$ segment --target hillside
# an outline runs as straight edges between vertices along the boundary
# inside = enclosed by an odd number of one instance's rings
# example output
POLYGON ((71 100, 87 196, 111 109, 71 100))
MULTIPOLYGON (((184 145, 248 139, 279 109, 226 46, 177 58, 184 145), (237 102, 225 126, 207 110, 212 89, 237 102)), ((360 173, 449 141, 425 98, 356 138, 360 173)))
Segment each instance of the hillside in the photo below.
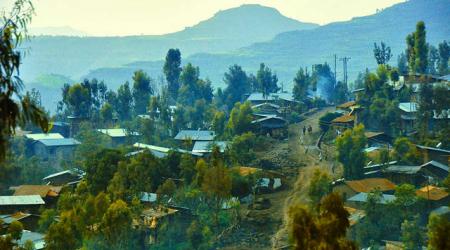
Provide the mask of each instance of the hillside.
POLYGON ((151 36, 103 37, 38 36, 34 38, 24 46, 30 49, 30 53, 25 59, 22 71, 22 77, 29 82, 35 82, 36 78, 43 74, 60 74, 74 79, 78 79, 93 69, 105 67, 116 67, 136 61, 162 60, 169 48, 181 48, 184 57, 196 53, 222 53, 255 43, 270 40, 277 34, 287 31, 316 28, 316 24, 303 23, 283 16, 275 9, 256 5, 243 5, 243 6, 219 12, 211 18, 185 30, 167 35, 151 36))
MULTIPOLYGON (((264 62, 271 67, 278 73, 280 81, 285 83, 285 86, 290 85, 293 77, 300 66, 309 66, 313 64, 326 62, 334 63, 333 54, 350 57, 349 68, 350 79, 354 78, 359 72, 367 68, 374 69, 376 65, 372 54, 373 42, 385 41, 391 47, 394 55, 390 63, 396 65, 396 56, 405 49, 405 36, 415 30, 416 23, 421 20, 425 21, 427 28, 427 41, 431 44, 436 45, 444 40, 450 40, 450 28, 449 24, 450 8, 450 0, 412 0, 407 2, 395 5, 373 15, 355 18, 349 21, 334 23, 309 30, 287 32, 277 36, 271 41, 255 44, 229 53, 215 54, 204 53, 193 55, 184 60, 191 62, 200 67, 202 75, 210 78, 216 86, 222 85, 222 77, 228 66, 235 63, 242 65, 246 70, 252 72, 256 71, 260 62, 264 62)), ((162 62, 141 62, 127 65, 119 69, 105 68, 93 71, 87 76, 100 78, 112 83, 120 82, 128 78, 135 69, 142 68, 154 75, 161 74, 162 62), (109 76, 114 72, 114 77, 109 76)), ((342 79, 342 63, 338 63, 338 78, 342 79)))

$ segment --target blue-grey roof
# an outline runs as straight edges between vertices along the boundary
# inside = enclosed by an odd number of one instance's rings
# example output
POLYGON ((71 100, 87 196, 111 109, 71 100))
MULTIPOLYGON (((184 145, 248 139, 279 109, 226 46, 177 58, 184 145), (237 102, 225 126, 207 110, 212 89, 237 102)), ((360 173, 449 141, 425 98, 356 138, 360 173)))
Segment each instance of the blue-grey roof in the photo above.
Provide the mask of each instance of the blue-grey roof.
POLYGON ((33 242, 34 246, 34 249, 38 250, 40 249, 44 249, 45 245, 44 234, 33 232, 27 230, 23 230, 22 233, 21 239, 18 240, 18 244, 21 246, 25 246, 23 245, 28 241, 29 241, 33 242))
POLYGON ((214 140, 215 134, 215 132, 214 131, 204 130, 182 130, 175 136, 175 140, 187 140, 189 139, 193 141, 210 141, 214 140))
POLYGON ((139 133, 137 132, 127 131, 126 129, 118 128, 116 129, 97 129, 98 132, 102 133, 111 137, 120 137, 135 136, 139 136, 139 133))
POLYGON ((431 213, 438 215, 443 215, 449 213, 450 213, 450 208, 447 206, 443 206, 439 207, 431 211, 431 213))
POLYGON ((263 93, 252 93, 247 99, 247 101, 268 101, 283 100, 293 102, 295 101, 292 93, 271 93, 266 96, 263 95, 263 93))
POLYGON ((156 202, 157 198, 157 194, 155 193, 141 192, 140 201, 145 202, 156 202))
POLYGON ((384 171, 387 172, 397 173, 406 174, 414 174, 418 173, 421 169, 423 167, 419 166, 405 166, 393 165, 395 166, 390 166, 385 169, 384 171))
POLYGON ((439 78, 439 79, 447 81, 450 81, 450 74, 443 76, 439 78))
POLYGON ((223 152, 224 152, 228 144, 228 142, 222 141, 196 141, 192 150, 192 152, 197 153, 210 153, 213 145, 217 145, 222 153, 223 152))
POLYGON ((132 145, 134 146, 132 147, 149 150, 157 157, 160 158, 167 156, 170 151, 174 151, 176 152, 190 154, 194 156, 204 156, 201 154, 186 150, 173 148, 169 148, 152 145, 145 144, 141 143, 136 143, 132 145), (158 157, 161 156, 163 157, 158 157))
POLYGON ((418 110, 419 105, 417 103, 413 102, 402 102, 404 103, 399 103, 398 107, 403 111, 408 113, 413 112, 417 112, 418 110))
POLYGON ((432 161, 426 163, 420 166, 423 167, 431 165, 435 167, 439 168, 447 172, 449 172, 449 167, 446 165, 436 161, 432 160, 432 161))
MULTIPOLYGON (((368 194, 366 193, 359 193, 354 196, 353 196, 346 201, 361 202, 366 202, 368 197, 368 194)), ((382 194, 381 201, 380 199, 380 204, 386 204, 395 200, 395 196, 394 195, 382 194)))
POLYGON ((430 147, 421 145, 417 145, 415 146, 421 149, 425 149, 429 150, 436 151, 444 153, 446 153, 450 154, 450 150, 443 149, 439 148, 430 147))
POLYGON ((38 141, 48 147, 59 146, 73 146, 81 144, 80 142, 73 138, 65 138, 61 139, 42 139, 38 141))
POLYGON ((26 134, 25 137, 29 139, 37 141, 45 139, 62 139, 64 138, 61 134, 57 133, 38 133, 34 134, 26 134))
POLYGON ((45 203, 43 199, 42 199, 40 195, 21 195, 17 196, 0 196, 0 206, 14 206, 27 205, 44 205, 45 203))

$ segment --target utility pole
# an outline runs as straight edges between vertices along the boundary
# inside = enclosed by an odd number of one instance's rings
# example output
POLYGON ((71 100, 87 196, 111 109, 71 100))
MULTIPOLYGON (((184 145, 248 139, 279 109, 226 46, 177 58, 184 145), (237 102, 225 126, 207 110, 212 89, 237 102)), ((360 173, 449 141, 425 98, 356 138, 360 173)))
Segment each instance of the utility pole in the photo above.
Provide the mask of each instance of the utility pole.
POLYGON ((342 57, 344 58, 339 58, 341 59, 339 60, 343 62, 344 78, 344 82, 347 87, 348 85, 347 86, 348 80, 348 70, 347 72, 348 61, 352 58, 348 57, 342 57))
POLYGON ((337 67, 336 69, 337 63, 337 56, 338 55, 334 54, 334 76, 335 80, 334 84, 335 86, 334 85, 335 89, 337 85, 337 67))

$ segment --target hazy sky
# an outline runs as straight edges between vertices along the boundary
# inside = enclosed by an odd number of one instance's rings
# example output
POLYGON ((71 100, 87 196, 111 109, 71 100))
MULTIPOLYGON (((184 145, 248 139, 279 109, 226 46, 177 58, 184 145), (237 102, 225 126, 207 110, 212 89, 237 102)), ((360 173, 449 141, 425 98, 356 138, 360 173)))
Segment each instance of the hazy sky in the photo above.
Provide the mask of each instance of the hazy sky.
MULTIPOLYGON (((391 6, 405 0, 33 0, 37 12, 30 27, 68 26, 92 35, 121 35, 144 34, 163 34, 181 30, 185 27, 193 25, 212 16, 218 11, 244 4, 256 3, 276 8, 284 15, 298 20, 323 24, 338 21, 348 20, 356 16, 362 16, 375 13, 376 10, 391 6)), ((7 1, 11 2, 14 0, 0 0, 0 7, 5 6, 7 1)))

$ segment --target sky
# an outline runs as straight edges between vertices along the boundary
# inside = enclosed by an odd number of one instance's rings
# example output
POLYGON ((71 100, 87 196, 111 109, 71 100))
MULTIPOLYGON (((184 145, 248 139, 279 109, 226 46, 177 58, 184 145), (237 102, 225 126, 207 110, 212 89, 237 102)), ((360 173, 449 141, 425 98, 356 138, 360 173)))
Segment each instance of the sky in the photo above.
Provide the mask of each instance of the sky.
MULTIPOLYGON (((145 34, 149 35, 164 34, 179 31, 211 17, 218 11, 246 4, 259 4, 276 8, 284 15, 301 21, 317 23, 321 25, 337 21, 344 21, 359 16, 363 16, 375 13, 377 9, 382 9, 405 0, 33 0, 36 14, 30 27, 61 27, 66 26, 94 36, 135 35, 145 34)), ((5 9, 13 0, 0 0, 0 8, 5 9)))

